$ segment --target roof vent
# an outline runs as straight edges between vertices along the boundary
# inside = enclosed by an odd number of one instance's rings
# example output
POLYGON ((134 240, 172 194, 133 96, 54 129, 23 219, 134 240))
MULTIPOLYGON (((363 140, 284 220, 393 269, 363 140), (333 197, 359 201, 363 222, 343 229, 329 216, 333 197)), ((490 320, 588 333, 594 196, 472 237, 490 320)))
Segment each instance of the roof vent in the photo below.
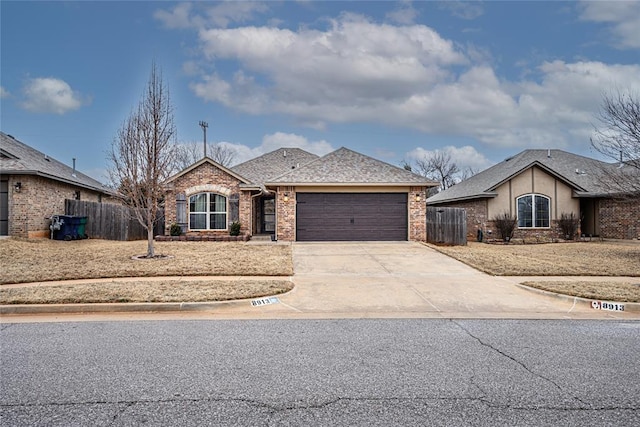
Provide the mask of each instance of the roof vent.
POLYGON ((548 149, 547 152, 547 158, 551 158, 551 149, 548 149))
POLYGON ((73 168, 72 175, 74 178, 77 177, 76 172, 76 158, 71 159, 73 160, 73 168))
POLYGON ((283 157, 286 157, 287 155, 287 153, 285 149, 283 152, 283 157))
POLYGON ((49 156, 45 154, 44 159, 45 161, 50 162, 50 158, 48 157, 49 156))

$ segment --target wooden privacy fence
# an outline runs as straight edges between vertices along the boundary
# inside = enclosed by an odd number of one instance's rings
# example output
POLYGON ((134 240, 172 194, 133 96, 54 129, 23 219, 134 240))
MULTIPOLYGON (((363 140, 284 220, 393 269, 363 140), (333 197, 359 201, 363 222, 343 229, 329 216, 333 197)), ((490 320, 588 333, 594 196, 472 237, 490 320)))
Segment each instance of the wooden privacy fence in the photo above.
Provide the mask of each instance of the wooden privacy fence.
POLYGON ((430 243, 445 245, 467 245, 467 231, 466 210, 462 208, 442 207, 427 207, 427 241, 430 243))
MULTIPOLYGON (((129 208, 125 206, 111 203, 101 203, 77 200, 65 199, 65 214, 73 216, 87 216, 87 221, 85 232, 91 238, 97 238, 111 240, 142 240, 147 238, 147 232, 137 220, 129 208)), ((161 220, 154 230, 154 235, 164 234, 164 211, 160 210, 161 220)))

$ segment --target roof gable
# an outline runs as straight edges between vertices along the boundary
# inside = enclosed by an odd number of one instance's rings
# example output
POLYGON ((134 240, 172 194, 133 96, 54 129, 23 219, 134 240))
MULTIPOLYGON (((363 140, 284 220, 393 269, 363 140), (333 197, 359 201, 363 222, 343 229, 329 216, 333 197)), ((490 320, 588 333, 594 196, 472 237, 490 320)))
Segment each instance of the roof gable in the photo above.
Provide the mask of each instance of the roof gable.
POLYGON ((427 203, 438 203, 496 196, 494 192, 497 187, 534 166, 539 167, 547 173, 562 181, 577 192, 596 193, 603 191, 600 182, 600 168, 614 166, 604 162, 556 149, 550 150, 534 149, 521 152, 427 199, 427 203))
POLYGON ((177 179, 191 172, 199 167, 204 164, 209 164, 221 170, 231 176, 246 184, 251 182, 245 178, 232 170, 216 162, 212 159, 208 157, 204 157, 204 158, 188 167, 168 178, 166 182, 167 184, 172 182, 177 179))
POLYGON ((106 194, 112 194, 111 190, 98 181, 72 168, 4 133, 0 131, 0 168, 4 173, 11 174, 36 175, 99 192, 106 194))
POLYGON ((434 186, 438 184, 421 176, 406 170, 342 147, 339 149, 298 168, 286 173, 267 182, 268 185, 299 184, 344 184, 367 185, 401 185, 434 186))
POLYGON ((318 158, 318 156, 308 152, 299 148, 281 148, 235 166, 230 169, 245 177, 255 184, 262 184, 293 169, 298 168, 318 158))

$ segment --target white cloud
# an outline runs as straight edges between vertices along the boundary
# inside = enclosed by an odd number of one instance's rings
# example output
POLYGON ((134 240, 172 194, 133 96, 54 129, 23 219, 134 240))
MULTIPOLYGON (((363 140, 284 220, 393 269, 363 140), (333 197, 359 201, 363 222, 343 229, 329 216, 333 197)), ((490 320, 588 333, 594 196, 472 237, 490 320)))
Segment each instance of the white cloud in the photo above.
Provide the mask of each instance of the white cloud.
POLYGON ((482 171, 492 165, 492 162, 474 148, 474 147, 466 145, 461 147, 449 146, 433 150, 428 150, 421 147, 416 148, 406 154, 408 161, 420 160, 438 153, 443 152, 450 155, 451 159, 458 167, 461 172, 471 169, 476 172, 482 171))
POLYGON ((50 77, 48 78, 33 78, 28 81, 23 90, 25 99, 21 106, 29 111, 36 112, 62 114, 79 108, 86 102, 78 92, 72 90, 69 84, 62 80, 50 77))
POLYGON ((376 23, 360 15, 344 14, 330 21, 325 29, 300 28, 296 30, 248 26, 226 29, 203 29, 198 32, 203 66, 188 68, 201 74, 189 86, 198 97, 246 113, 257 115, 279 114, 291 117, 299 124, 322 130, 333 123, 350 123, 365 122, 418 130, 426 133, 443 134, 477 139, 487 146, 519 149, 527 147, 548 147, 567 148, 572 144, 587 144, 594 115, 600 104, 603 93, 613 88, 636 91, 640 89, 640 65, 621 65, 590 61, 540 63, 519 81, 510 81, 497 76, 490 53, 471 45, 464 47, 444 38, 425 25, 396 25, 376 23), (216 73, 205 73, 204 69, 215 69, 216 73))
POLYGON ((622 49, 635 49, 640 48, 640 2, 636 1, 583 1, 580 5, 581 12, 580 19, 587 21, 605 23, 611 25, 611 32, 615 40, 613 45, 622 49))
POLYGON ((453 16, 467 20, 472 20, 484 14, 484 9, 481 3, 477 1, 457 1, 447 0, 449 1, 440 2, 440 8, 443 9, 449 10, 453 16))
POLYGON ((194 92, 205 100, 219 102, 232 108, 255 114, 279 112, 294 116, 299 120, 322 126, 322 122, 341 122, 367 120, 373 115, 379 115, 389 102, 393 103, 411 96, 417 88, 432 86, 450 79, 450 72, 442 67, 463 64, 468 60, 451 42, 443 39, 433 29, 420 25, 398 27, 385 24, 376 24, 356 15, 344 15, 333 21, 326 31, 301 29, 296 32, 286 29, 259 27, 246 27, 200 31, 201 48, 206 58, 212 61, 237 60, 242 66, 230 79, 217 74, 203 76, 202 80, 191 85, 194 92))
POLYGON ((275 150, 281 148, 300 148, 306 151, 322 156, 334 150, 330 143, 324 140, 316 141, 310 141, 305 137, 300 135, 280 132, 265 135, 260 146, 252 148, 246 145, 227 142, 218 143, 232 150, 236 153, 234 160, 234 164, 238 164, 275 150))
POLYGON ((206 3, 197 3, 197 11, 193 3, 180 3, 169 11, 161 9, 154 11, 154 18, 162 22, 166 29, 185 29, 192 28, 201 29, 209 26, 221 28, 226 28, 229 24, 250 21, 255 18, 257 14, 266 12, 268 8, 266 4, 260 2, 238 1, 225 1, 223 2, 218 2, 213 6, 206 5, 206 3))
POLYGON ((10 94, 4 87, 0 86, 0 99, 7 98, 11 95, 10 94))
POLYGON ((411 1, 401 1, 396 9, 386 14, 387 19, 393 22, 400 24, 406 25, 413 24, 418 15, 418 11, 413 7, 411 1))

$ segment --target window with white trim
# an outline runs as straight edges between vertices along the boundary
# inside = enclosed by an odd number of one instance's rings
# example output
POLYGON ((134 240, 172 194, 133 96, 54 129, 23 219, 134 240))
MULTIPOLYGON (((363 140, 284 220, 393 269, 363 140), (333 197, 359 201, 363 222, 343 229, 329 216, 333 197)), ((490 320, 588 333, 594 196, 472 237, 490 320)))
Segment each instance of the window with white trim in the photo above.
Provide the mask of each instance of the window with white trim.
POLYGON ((214 193, 200 193, 189 197, 189 229, 194 230, 227 230, 227 197, 214 193))
POLYGON ((548 228, 550 223, 550 199, 545 196, 533 194, 517 197, 518 225, 519 228, 548 228))

